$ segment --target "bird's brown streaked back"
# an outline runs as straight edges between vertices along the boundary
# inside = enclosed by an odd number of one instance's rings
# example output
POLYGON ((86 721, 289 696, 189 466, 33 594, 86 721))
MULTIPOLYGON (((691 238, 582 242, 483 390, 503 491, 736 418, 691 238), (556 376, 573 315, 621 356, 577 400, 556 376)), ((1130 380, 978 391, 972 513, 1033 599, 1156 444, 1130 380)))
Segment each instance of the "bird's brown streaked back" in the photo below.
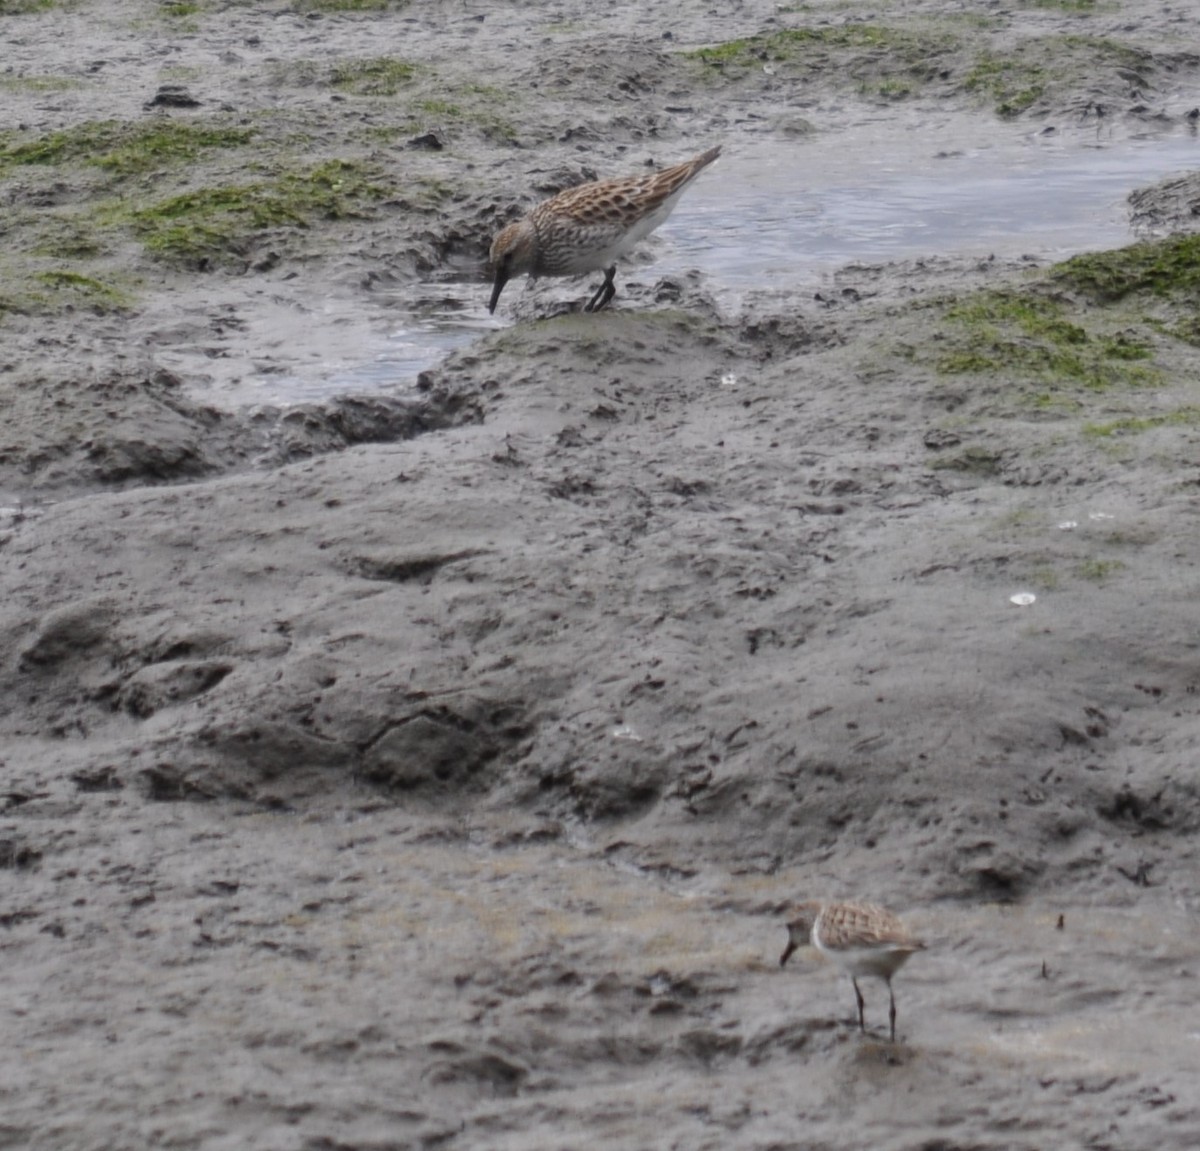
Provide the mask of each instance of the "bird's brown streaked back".
POLYGON ((494 240, 489 257, 494 281, 488 310, 494 312, 504 286, 513 276, 571 276, 604 269, 605 280, 586 305, 586 311, 601 310, 615 294, 616 261, 667 219, 679 195, 696 175, 721 155, 719 145, 687 161, 655 173, 593 182, 567 189, 534 207, 525 217, 505 227, 494 240))

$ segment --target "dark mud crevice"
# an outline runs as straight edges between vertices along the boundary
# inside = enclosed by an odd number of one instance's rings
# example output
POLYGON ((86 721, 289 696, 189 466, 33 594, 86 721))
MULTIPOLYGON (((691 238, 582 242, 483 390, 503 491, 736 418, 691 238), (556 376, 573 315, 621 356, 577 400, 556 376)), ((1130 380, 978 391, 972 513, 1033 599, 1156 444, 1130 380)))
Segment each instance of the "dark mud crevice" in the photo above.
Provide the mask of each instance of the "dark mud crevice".
POLYGON ((1163 181, 1155 186, 1137 190, 1130 195, 1131 226, 1138 232, 1156 234, 1194 231, 1200 228, 1200 173, 1191 173, 1163 181))
POLYGON ((79 383, 40 376, 20 381, 9 425, 10 447, 0 446, 0 486, 36 504, 47 497, 62 498, 96 487, 112 490, 194 482, 342 450, 359 444, 392 443, 483 419, 479 398, 470 391, 428 390, 416 396, 365 395, 336 397, 325 403, 298 405, 290 408, 226 411, 188 399, 178 378, 160 369, 151 376, 110 375, 98 381, 79 383))
POLYGON ((530 731, 525 702, 470 699, 423 709, 389 722, 363 746, 360 772, 365 779, 393 794, 416 794, 425 799, 439 798, 457 806, 472 795, 483 796, 496 783, 498 762, 527 740, 530 731))

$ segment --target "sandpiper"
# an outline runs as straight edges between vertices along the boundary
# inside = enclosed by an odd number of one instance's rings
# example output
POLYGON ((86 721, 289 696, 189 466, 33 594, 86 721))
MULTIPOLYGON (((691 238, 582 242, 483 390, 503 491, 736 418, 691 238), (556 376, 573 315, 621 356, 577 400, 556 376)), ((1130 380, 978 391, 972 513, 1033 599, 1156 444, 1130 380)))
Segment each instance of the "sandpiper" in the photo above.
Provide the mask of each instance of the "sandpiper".
POLYGON ((524 218, 507 226, 496 237, 491 248, 490 259, 494 280, 488 312, 494 312, 502 290, 510 278, 525 273, 534 278, 542 276, 573 276, 603 269, 606 277, 584 308, 588 312, 603 309, 615 295, 614 277, 618 260, 667 219, 686 186, 721 153, 719 145, 685 162, 651 174, 592 182, 564 190, 533 208, 524 218))
POLYGON ((788 942, 779 962, 782 967, 798 947, 810 943, 833 960, 850 975, 856 993, 860 1030, 865 1034, 864 1000, 857 978, 869 976, 881 979, 888 985, 890 1000, 890 1038, 895 1041, 896 1006, 890 979, 914 952, 925 949, 925 944, 915 937, 894 914, 878 906, 862 903, 806 901, 792 907, 793 918, 788 924, 788 942))

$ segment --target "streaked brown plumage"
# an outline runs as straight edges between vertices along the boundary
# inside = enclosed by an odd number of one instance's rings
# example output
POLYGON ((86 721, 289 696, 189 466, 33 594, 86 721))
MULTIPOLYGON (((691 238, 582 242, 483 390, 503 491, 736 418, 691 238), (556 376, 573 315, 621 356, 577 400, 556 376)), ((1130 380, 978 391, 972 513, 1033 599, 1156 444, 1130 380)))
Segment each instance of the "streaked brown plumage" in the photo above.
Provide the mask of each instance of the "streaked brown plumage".
POLYGON ((781 967, 798 947, 810 943, 832 959, 850 975, 855 990, 861 1031, 865 1033, 864 1000, 857 981, 861 975, 882 979, 888 985, 890 1000, 890 1036, 894 1043, 896 1010, 891 978, 913 953, 925 949, 925 944, 913 935, 897 916, 883 908, 867 903, 826 903, 808 901, 792 906, 793 917, 787 925, 790 938, 780 960, 781 967))
POLYGON ((534 278, 542 276, 572 276, 603 269, 606 278, 585 307, 586 312, 603 309, 613 297, 616 261, 667 219, 686 186, 721 153, 719 145, 683 163, 651 174, 588 183, 563 191, 534 207, 524 218, 503 228, 492 244, 490 260, 494 279, 489 311, 493 313, 504 286, 510 278, 524 273, 534 278))

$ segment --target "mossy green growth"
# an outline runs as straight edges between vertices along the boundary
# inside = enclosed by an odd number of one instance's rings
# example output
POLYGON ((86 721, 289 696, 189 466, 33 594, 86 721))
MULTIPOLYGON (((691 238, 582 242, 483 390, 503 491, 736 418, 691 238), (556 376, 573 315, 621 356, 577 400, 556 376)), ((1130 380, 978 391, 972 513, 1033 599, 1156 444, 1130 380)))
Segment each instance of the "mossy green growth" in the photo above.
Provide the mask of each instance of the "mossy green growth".
POLYGON ((1164 326, 1163 330, 1174 337, 1194 346, 1200 347, 1200 315, 1194 312, 1184 317, 1179 323, 1172 326, 1164 326))
POLYGON ((7 16, 27 14, 50 9, 56 6, 62 0, 0 0, 0 16, 7 16))
POLYGON ((42 136, 34 140, 0 146, 0 168, 27 165, 51 165, 76 162, 98 167, 119 178, 123 178, 194 159, 205 151, 243 146, 254 137, 254 130, 156 118, 141 122, 94 121, 42 136))
MULTIPOLYGON (((800 56, 814 49, 912 48, 930 41, 916 33, 877 24, 855 23, 838 25, 788 29, 688 51, 683 55, 706 63, 751 62, 764 59, 785 60, 800 56)), ((940 46, 944 46, 944 37, 936 37, 940 46)))
POLYGON ((1170 412, 1144 417, 1125 417, 1103 423, 1089 423, 1084 426, 1083 431, 1085 436, 1097 438, 1106 438, 1122 435, 1136 435, 1164 427, 1184 426, 1191 427, 1200 425, 1200 407, 1186 406, 1170 412))
POLYGON ((967 73, 962 83, 968 92, 984 94, 993 101, 997 114, 1005 118, 1014 118, 1034 104, 1044 93, 1047 80, 1046 70, 1036 64, 1015 56, 1005 57, 988 54, 981 58, 967 73))
POLYGON ((98 311, 110 312, 127 310, 132 304, 127 295, 113 286, 93 277, 66 270, 46 270, 35 273, 33 278, 42 285, 61 302, 69 302, 84 305, 98 311))
POLYGON ((914 93, 914 86, 912 82, 906 79, 892 78, 887 78, 872 87, 865 85, 865 91, 872 92, 885 100, 894 101, 906 98, 914 93))
POLYGON ((1065 316, 1063 304, 1038 293, 998 290, 978 293, 951 306, 944 315, 953 328, 947 333, 949 347, 938 357, 937 368, 944 373, 996 373, 1029 381, 1078 384, 1098 390, 1114 386, 1142 386, 1158 383, 1158 372, 1138 362, 1150 359, 1151 347, 1131 333, 1095 334, 1065 316))
POLYGON ((517 137, 517 127, 512 119, 501 114, 500 109, 511 105, 513 101, 509 93, 490 86, 471 83, 435 97, 423 97, 413 102, 414 120, 408 127, 414 131, 426 125, 431 118, 457 126, 475 127, 485 136, 494 140, 509 141, 517 137))
POLYGON ((944 72, 942 57, 957 48, 958 38, 941 27, 913 24, 903 28, 869 23, 849 23, 837 25, 786 29, 684 52, 681 58, 700 64, 707 76, 736 78, 766 68, 773 73, 777 69, 793 78, 808 72, 838 75, 861 94, 893 102, 907 99, 944 72))
POLYGON ((1116 302, 1134 294, 1142 293, 1183 303, 1200 308, 1200 233, 1138 243, 1121 249, 1079 255, 1055 266, 1050 273, 1055 282, 1077 291, 1098 303, 1116 302))
POLYGON ((75 216, 57 217, 47 214, 42 217, 43 223, 38 236, 30 248, 31 254, 63 260, 91 259, 108 250, 97 229, 86 221, 75 216))
POLYGON ((1099 583, 1103 583, 1111 576, 1125 567, 1124 563, 1118 560, 1104 560, 1091 558, 1082 561, 1074 568, 1074 574, 1079 578, 1099 583))
POLYGON ((839 25, 788 29, 685 52, 682 56, 717 70, 751 68, 766 62, 828 68, 830 53, 846 57, 860 57, 861 61, 851 61, 850 75, 861 86, 875 84, 881 93, 892 98, 908 94, 914 85, 934 75, 937 70, 936 57, 956 46, 957 39, 939 28, 905 28, 865 23, 848 23, 839 25))
POLYGON ((46 74, 20 76, 8 75, 0 76, 0 89, 16 92, 45 93, 69 91, 80 88, 83 82, 76 77, 46 74))
POLYGON ((284 225, 307 226, 305 217, 261 184, 202 189, 171 198, 134 214, 134 228, 152 254, 171 261, 190 263, 222 262, 247 253, 247 240, 256 233, 284 225))
POLYGON ((416 65, 390 56, 341 61, 333 66, 330 76, 330 82, 336 89, 356 95, 391 96, 410 83, 417 72, 416 65))
POLYGON ((451 102, 439 99, 423 99, 415 102, 414 107, 419 111, 428 114, 456 118, 462 115, 462 108, 458 105, 451 102))
POLYGON ((1047 38, 1043 43, 1048 51, 1052 53, 1065 49, 1092 62, 1098 61, 1130 68, 1151 68, 1155 62, 1152 54, 1144 48, 1133 46, 1111 38, 1076 35, 1062 35, 1047 38))
POLYGON ((1075 80, 1081 81, 1093 74, 1098 67, 1119 66, 1132 69, 1149 69, 1153 64, 1153 58, 1144 50, 1126 45, 1114 40, 1076 35, 1053 35, 1023 40, 1019 49, 1007 52, 983 52, 962 78, 964 88, 991 101, 997 114, 1005 118, 1016 118, 1035 104, 1055 85, 1061 87, 1075 80))
POLYGON ((130 310, 133 301, 126 292, 99 278, 64 269, 45 269, 31 272, 27 269, 6 268, 0 287, 0 314, 9 313, 25 315, 55 313, 70 309, 84 309, 96 313, 115 313, 130 310))
POLYGON ((1082 411, 1085 405, 1076 397, 1057 390, 1041 390, 1025 397, 1025 402, 1031 409, 1045 413, 1074 414, 1082 411))
POLYGON ((168 261, 201 266, 244 259, 257 238, 273 228, 307 228, 313 219, 341 219, 366 216, 370 207, 393 191, 360 165, 344 161, 331 161, 304 173, 286 174, 270 181, 240 185, 205 188, 175 196, 133 213, 132 225, 150 253, 168 261))

